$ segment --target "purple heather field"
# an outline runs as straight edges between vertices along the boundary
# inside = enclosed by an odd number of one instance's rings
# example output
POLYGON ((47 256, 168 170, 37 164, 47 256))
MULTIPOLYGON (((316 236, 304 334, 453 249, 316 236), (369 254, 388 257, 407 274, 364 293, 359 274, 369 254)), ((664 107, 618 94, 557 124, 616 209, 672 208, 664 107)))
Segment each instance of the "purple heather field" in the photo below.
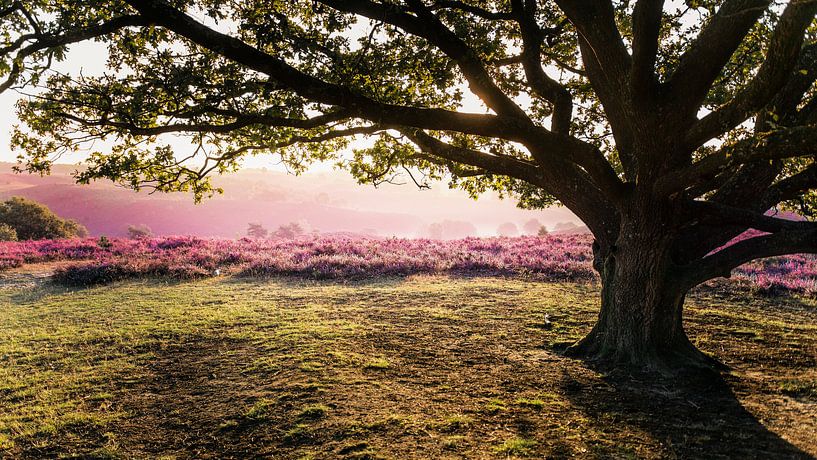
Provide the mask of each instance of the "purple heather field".
MULTIPOLYGON (((60 284, 82 286, 144 276, 160 276, 182 279, 228 274, 248 276, 293 276, 315 279, 363 279, 387 276, 405 276, 415 274, 448 274, 466 276, 525 276, 546 281, 591 281, 597 278, 592 268, 591 237, 587 235, 552 235, 544 237, 520 237, 472 238, 444 241, 424 239, 388 239, 336 235, 304 237, 292 240, 210 239, 186 236, 143 239, 84 239, 50 240, 0 243, 0 270, 41 262, 70 261, 75 263, 61 264, 54 274, 54 280, 60 284)), ((739 267, 733 274, 734 281, 766 294, 794 293, 812 296, 817 295, 817 255, 792 255, 761 260, 739 267)))

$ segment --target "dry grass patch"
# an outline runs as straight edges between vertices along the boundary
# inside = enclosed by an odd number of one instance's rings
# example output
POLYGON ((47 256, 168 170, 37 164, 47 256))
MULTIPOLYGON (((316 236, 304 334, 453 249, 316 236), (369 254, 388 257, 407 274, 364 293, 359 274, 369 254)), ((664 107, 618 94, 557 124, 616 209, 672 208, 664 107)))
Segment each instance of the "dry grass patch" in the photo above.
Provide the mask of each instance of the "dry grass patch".
POLYGON ((697 345, 733 367, 722 382, 700 382, 681 388, 670 382, 604 376, 579 362, 562 358, 552 347, 577 339, 588 330, 596 315, 597 289, 594 285, 539 283, 513 279, 416 277, 363 283, 346 283, 214 279, 183 283, 140 281, 74 291, 42 285, 0 289, 0 458, 70 457, 123 458, 241 458, 255 455, 288 458, 458 458, 554 457, 655 458, 793 458, 817 455, 817 399, 815 393, 817 354, 817 311, 813 300, 749 297, 731 292, 703 291, 690 296, 687 326, 697 345))

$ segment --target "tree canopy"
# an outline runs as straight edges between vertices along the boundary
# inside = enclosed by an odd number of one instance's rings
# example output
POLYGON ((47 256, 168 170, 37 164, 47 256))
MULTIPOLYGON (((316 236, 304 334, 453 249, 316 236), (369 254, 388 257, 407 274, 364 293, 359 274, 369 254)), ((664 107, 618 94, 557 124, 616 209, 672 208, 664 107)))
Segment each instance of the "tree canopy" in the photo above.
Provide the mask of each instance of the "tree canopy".
POLYGON ((13 197, 8 200, 0 203, 0 240, 33 240, 83 237, 88 236, 88 231, 84 226, 71 219, 62 219, 51 211, 47 206, 22 197, 13 197))
POLYGON ((625 264, 644 267, 616 250, 650 243, 664 258, 654 266, 683 291, 752 259, 794 252, 817 251, 817 224, 769 216, 770 208, 789 209, 813 218, 817 201, 817 106, 814 83, 817 79, 816 2, 805 0, 580 1, 576 0, 306 0, 279 1, 145 0, 4 0, 0 9, 3 30, 0 71, 6 80, 0 89, 20 88, 27 95, 18 105, 23 125, 12 138, 28 171, 47 171, 53 158, 103 139, 114 141, 111 150, 93 153, 79 181, 108 178, 135 188, 149 186, 163 191, 190 190, 199 198, 214 192, 208 175, 235 170, 246 155, 274 154, 296 172, 316 161, 336 161, 362 181, 378 184, 402 172, 422 186, 427 178, 446 178, 475 196, 489 189, 517 198, 522 206, 539 207, 561 202, 579 216, 596 236, 597 269, 626 284, 634 279, 622 271, 625 264), (68 75, 48 71, 72 43, 88 40, 104 43, 109 51, 108 72, 98 76, 68 75), (175 152, 162 140, 169 135, 187 135, 194 143, 189 152, 175 152), (336 153, 356 136, 370 139, 349 158, 336 153), (750 227, 769 234, 717 249, 750 227))

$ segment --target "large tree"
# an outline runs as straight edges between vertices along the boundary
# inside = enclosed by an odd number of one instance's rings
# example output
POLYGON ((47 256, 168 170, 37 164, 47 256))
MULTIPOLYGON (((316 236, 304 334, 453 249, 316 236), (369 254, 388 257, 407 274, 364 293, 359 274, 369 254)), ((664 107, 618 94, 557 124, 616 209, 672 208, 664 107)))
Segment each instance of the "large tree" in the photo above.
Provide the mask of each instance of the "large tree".
POLYGON ((24 124, 12 138, 28 171, 46 171, 53 157, 101 139, 109 139, 110 150, 92 155, 79 181, 107 178, 136 187, 192 191, 199 197, 213 192, 207 174, 233 170, 245 155, 272 153, 296 171, 312 162, 336 159, 363 182, 385 181, 401 170, 416 181, 444 177, 475 195, 491 189, 516 197, 522 206, 539 207, 561 202, 583 220, 595 235, 595 264, 602 281, 600 318, 588 336, 568 350, 575 355, 663 371, 711 364, 691 343, 683 330, 682 307, 689 289, 756 258, 817 250, 817 223, 776 218, 768 210, 790 208, 810 216, 817 186, 817 98, 817 43, 814 36, 815 1, 723 0, 660 1, 550 0, 25 0, 1 4, 4 89, 17 88, 29 95, 17 105, 24 124), (48 71, 72 43, 94 40, 107 46, 109 57, 105 76, 48 71), (175 152, 163 143, 164 136, 181 134, 194 141, 189 152, 175 152), (372 139, 347 157, 335 157, 350 138, 372 139), (759 236, 722 247, 748 229, 760 230, 759 236))

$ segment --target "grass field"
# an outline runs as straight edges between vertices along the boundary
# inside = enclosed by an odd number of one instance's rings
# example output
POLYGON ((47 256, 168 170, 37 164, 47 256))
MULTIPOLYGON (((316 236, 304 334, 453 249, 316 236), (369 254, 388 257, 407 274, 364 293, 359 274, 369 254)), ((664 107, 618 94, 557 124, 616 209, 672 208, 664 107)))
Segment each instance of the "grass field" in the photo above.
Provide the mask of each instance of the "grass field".
POLYGON ((817 453, 817 305, 814 299, 746 297, 710 289, 689 299, 688 328, 697 345, 733 368, 720 382, 696 383, 679 390, 672 381, 648 381, 600 374, 580 362, 561 357, 554 349, 586 332, 595 317, 597 287, 591 284, 546 283, 496 278, 409 277, 347 284, 276 279, 264 281, 224 277, 182 283, 142 280, 86 289, 59 288, 18 270, 0 279, 0 458, 248 458, 503 458, 507 457, 652 458, 809 458, 817 453))

